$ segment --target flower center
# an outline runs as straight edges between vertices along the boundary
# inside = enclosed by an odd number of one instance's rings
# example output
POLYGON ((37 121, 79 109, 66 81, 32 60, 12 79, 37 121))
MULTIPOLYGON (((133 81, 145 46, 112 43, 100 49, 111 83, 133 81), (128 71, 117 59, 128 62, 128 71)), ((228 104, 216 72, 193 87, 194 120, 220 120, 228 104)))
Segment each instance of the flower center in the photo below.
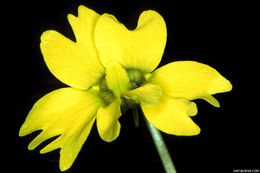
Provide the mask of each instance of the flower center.
MULTIPOLYGON (((142 72, 136 69, 128 69, 126 70, 128 75, 128 76, 131 83, 131 87, 130 90, 140 87, 145 81, 145 78, 142 72)), ((122 102, 122 106, 121 107, 122 111, 125 111, 129 109, 135 108, 138 104, 137 102, 136 104, 136 101, 129 99, 124 98, 126 97, 121 97, 122 102)))
POLYGON ((108 105, 113 102, 116 98, 113 93, 108 87, 105 76, 101 79, 101 81, 99 85, 100 96, 102 97, 105 104, 106 105, 108 105))
POLYGON ((132 85, 131 89, 133 89, 138 88, 144 81, 145 83, 145 79, 144 76, 142 72, 136 69, 127 69, 128 76, 130 81, 132 85))
MULTIPOLYGON (((107 84, 106 77, 104 76, 101 80, 99 86, 100 96, 102 97, 105 104, 106 105, 108 105, 113 102, 116 98, 116 97, 113 93, 109 88, 107 84)), ((131 90, 139 87, 145 82, 145 78, 142 72, 136 69, 126 69, 128 76, 131 83, 131 87, 129 89, 131 90)), ((125 97, 121 97, 121 105, 122 110, 126 110, 134 107, 138 104, 133 100, 127 99, 125 97)))

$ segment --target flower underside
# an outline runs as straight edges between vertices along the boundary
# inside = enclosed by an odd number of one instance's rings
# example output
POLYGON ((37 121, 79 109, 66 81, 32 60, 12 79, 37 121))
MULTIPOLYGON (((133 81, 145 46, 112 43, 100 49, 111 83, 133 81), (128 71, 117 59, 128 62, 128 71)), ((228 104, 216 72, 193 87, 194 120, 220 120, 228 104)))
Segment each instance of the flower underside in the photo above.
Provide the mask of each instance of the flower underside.
POLYGON ((166 43, 167 33, 166 25, 162 16, 153 10, 144 11, 139 17, 136 29, 130 31, 112 15, 106 13, 101 15, 86 7, 79 5, 77 17, 69 13, 68 20, 76 37, 76 43, 56 31, 52 30, 45 31, 41 37, 40 47, 46 64, 52 74, 58 79, 69 86, 51 92, 43 97, 34 104, 19 132, 19 136, 25 136, 37 130, 43 130, 28 146, 29 150, 36 148, 44 141, 55 136, 59 136, 39 152, 44 153, 60 148, 60 169, 64 171, 70 168, 87 138, 95 121, 100 136, 104 141, 111 142, 119 136, 121 125, 118 120, 122 115, 121 111, 140 105, 147 120, 158 129, 168 134, 189 136, 200 134, 200 129, 189 117, 197 114, 197 105, 191 100, 202 99, 219 108, 219 102, 211 95, 230 91, 232 87, 231 83, 212 67, 195 61, 181 61, 173 62, 156 69, 161 60, 166 43))

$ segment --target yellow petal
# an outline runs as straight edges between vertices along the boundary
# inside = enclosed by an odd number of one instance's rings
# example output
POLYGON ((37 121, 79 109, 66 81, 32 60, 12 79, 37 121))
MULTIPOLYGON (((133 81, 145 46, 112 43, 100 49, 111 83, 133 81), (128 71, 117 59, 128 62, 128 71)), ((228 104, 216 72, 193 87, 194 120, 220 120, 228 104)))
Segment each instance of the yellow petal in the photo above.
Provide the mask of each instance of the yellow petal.
POLYGON ((176 62, 170 63, 158 69, 154 72, 149 80, 149 82, 159 85, 162 87, 164 93, 169 95, 173 97, 178 97, 185 98, 191 100, 200 98, 207 101, 214 106, 219 107, 218 101, 211 95, 218 93, 227 92, 232 89, 232 84, 213 68, 207 65, 193 61, 180 61, 176 62))
POLYGON ((150 123, 160 130, 166 133, 176 135, 183 135, 185 136, 196 135, 200 133, 200 129, 192 120, 189 116, 193 115, 197 113, 197 109, 196 104, 189 101, 185 99, 178 98, 172 98, 168 96, 164 95, 165 96, 161 97, 157 104, 153 106, 145 106, 145 105, 141 103, 141 106, 146 118, 150 123))
POLYGON ((160 86, 148 83, 143 86, 137 88, 123 93, 122 96, 123 96, 128 99, 135 100, 133 101, 139 102, 146 106, 150 106, 155 104, 159 101, 158 100, 162 95, 162 91, 160 87, 160 86))
POLYGON ((69 22, 72 28, 76 38, 76 42, 88 49, 86 50, 92 49, 95 47, 94 42, 94 29, 97 21, 100 16, 99 14, 92 10, 82 5, 81 4, 78 8, 78 17, 74 16, 75 15, 69 14, 67 17, 69 22))
POLYGON ((117 61, 124 67, 128 69, 137 69, 143 72, 151 72, 156 68, 160 61, 165 47, 167 34, 166 25, 164 20, 156 11, 148 10, 150 11, 145 11, 140 15, 137 26, 135 30, 130 31, 122 24, 118 22, 114 16, 107 14, 103 14, 99 19, 96 25, 95 32, 95 41, 100 57, 102 64, 106 66, 112 61, 117 61))
POLYGON ((99 108, 97 115, 97 128, 100 136, 103 140, 107 142, 111 142, 116 139, 119 135, 121 126, 118 120, 118 119, 121 115, 120 105, 121 103, 121 99, 119 98, 112 103, 108 106, 99 108))
POLYGON ((112 90, 114 94, 116 97, 120 97, 120 95, 121 93, 129 90, 131 86, 131 84, 127 73, 125 69, 119 64, 115 62, 110 62, 112 63, 109 63, 106 69, 106 81, 108 86, 110 90, 112 90))
POLYGON ((40 151, 44 153, 60 148, 60 170, 66 170, 71 166, 88 136, 91 128, 94 122, 96 113, 99 107, 103 105, 103 104, 98 95, 99 94, 92 91, 83 91, 71 88, 62 88, 49 93, 36 102, 27 117, 19 132, 19 136, 24 136, 33 132, 37 130, 42 130, 42 132, 29 144, 28 148, 31 150, 35 148, 42 142, 50 138, 55 136, 60 135, 60 136, 40 151))
POLYGON ((40 47, 45 61, 49 69, 53 74, 53 75, 66 84, 75 88, 82 89, 87 89, 91 86, 97 83, 104 73, 104 68, 100 62, 96 48, 94 44, 94 28, 99 15, 93 11, 85 7, 81 6, 79 8, 79 16, 68 15, 68 19, 71 25, 76 37, 77 42, 74 42, 55 31, 51 30, 46 31, 42 34, 41 39, 40 47))

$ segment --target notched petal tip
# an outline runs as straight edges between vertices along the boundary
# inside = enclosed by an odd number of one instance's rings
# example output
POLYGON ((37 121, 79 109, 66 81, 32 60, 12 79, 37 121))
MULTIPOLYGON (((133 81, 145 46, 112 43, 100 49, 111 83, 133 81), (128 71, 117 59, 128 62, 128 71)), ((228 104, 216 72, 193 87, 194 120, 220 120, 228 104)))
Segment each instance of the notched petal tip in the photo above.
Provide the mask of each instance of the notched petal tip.
POLYGON ((85 15, 96 15, 94 16, 99 15, 98 13, 91 9, 83 5, 80 5, 78 8, 78 16, 81 17, 79 16, 85 17, 85 15))
POLYGON ((53 141, 43 148, 40 152, 41 154, 55 150, 61 147, 60 154, 61 158, 60 163, 62 166, 61 170, 66 170, 72 165, 80 150, 87 138, 95 120, 95 116, 97 111, 100 106, 103 106, 103 103, 97 92, 92 90, 84 91, 76 89, 70 88, 61 88, 50 93, 46 95, 36 102, 27 117, 19 132, 20 136, 26 135, 37 130, 43 130, 37 137, 32 140, 28 147, 29 150, 33 150, 43 142, 51 138, 56 137, 53 141))
MULTIPOLYGON (((186 135, 187 136, 192 136, 199 135, 201 132, 201 130, 199 126, 197 126, 197 128, 191 133, 186 135)), ((184 136, 185 136, 185 135, 184 135, 184 136)))
POLYGON ((20 137, 26 136, 38 130, 41 130, 41 128, 39 128, 36 124, 32 125, 32 123, 30 121, 28 117, 26 119, 19 130, 18 135, 20 137))
POLYGON ((216 100, 213 96, 209 95, 209 96, 202 98, 212 105, 218 108, 220 107, 220 104, 217 99, 216 100))
POLYGON ((73 23, 77 22, 78 18, 72 14, 68 14, 67 17, 67 21, 68 19, 69 23, 73 23))
POLYGON ((166 37, 167 35, 167 29, 166 24, 163 17, 157 12, 153 10, 145 10, 147 11, 143 11, 140 16, 138 22, 138 27, 143 27, 142 25, 148 24, 154 20, 158 20, 157 22, 157 26, 160 26, 160 28, 165 30, 166 37))
POLYGON ((52 74, 64 83, 74 88, 82 89, 84 90, 89 88, 97 83, 103 75, 105 70, 98 57, 98 53, 94 41, 94 30, 98 19, 100 15, 89 9, 85 7, 80 7, 78 13, 78 18, 70 13, 67 17, 72 29, 75 36, 76 42, 69 39, 58 32, 53 30, 49 30, 42 33, 40 46, 43 57, 45 62, 52 74))
POLYGON ((47 43, 49 39, 50 40, 56 33, 57 35, 57 31, 53 30, 47 30, 43 32, 40 37, 40 46, 41 50, 45 47, 46 41, 47 43))
POLYGON ((21 137, 25 136, 31 133, 32 132, 26 132, 24 125, 24 123, 20 129, 19 128, 18 136, 21 137))

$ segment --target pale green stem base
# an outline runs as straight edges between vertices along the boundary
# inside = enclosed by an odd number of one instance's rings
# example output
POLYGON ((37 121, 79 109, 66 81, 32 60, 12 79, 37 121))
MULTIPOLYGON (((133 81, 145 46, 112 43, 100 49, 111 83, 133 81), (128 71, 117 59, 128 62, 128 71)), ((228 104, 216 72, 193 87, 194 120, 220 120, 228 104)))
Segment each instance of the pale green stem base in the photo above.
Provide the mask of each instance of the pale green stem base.
POLYGON ((148 127, 150 133, 153 139, 155 145, 158 152, 163 165, 166 172, 167 173, 176 173, 176 170, 173 163, 167 148, 162 137, 160 133, 150 122, 145 119, 146 123, 148 127))

